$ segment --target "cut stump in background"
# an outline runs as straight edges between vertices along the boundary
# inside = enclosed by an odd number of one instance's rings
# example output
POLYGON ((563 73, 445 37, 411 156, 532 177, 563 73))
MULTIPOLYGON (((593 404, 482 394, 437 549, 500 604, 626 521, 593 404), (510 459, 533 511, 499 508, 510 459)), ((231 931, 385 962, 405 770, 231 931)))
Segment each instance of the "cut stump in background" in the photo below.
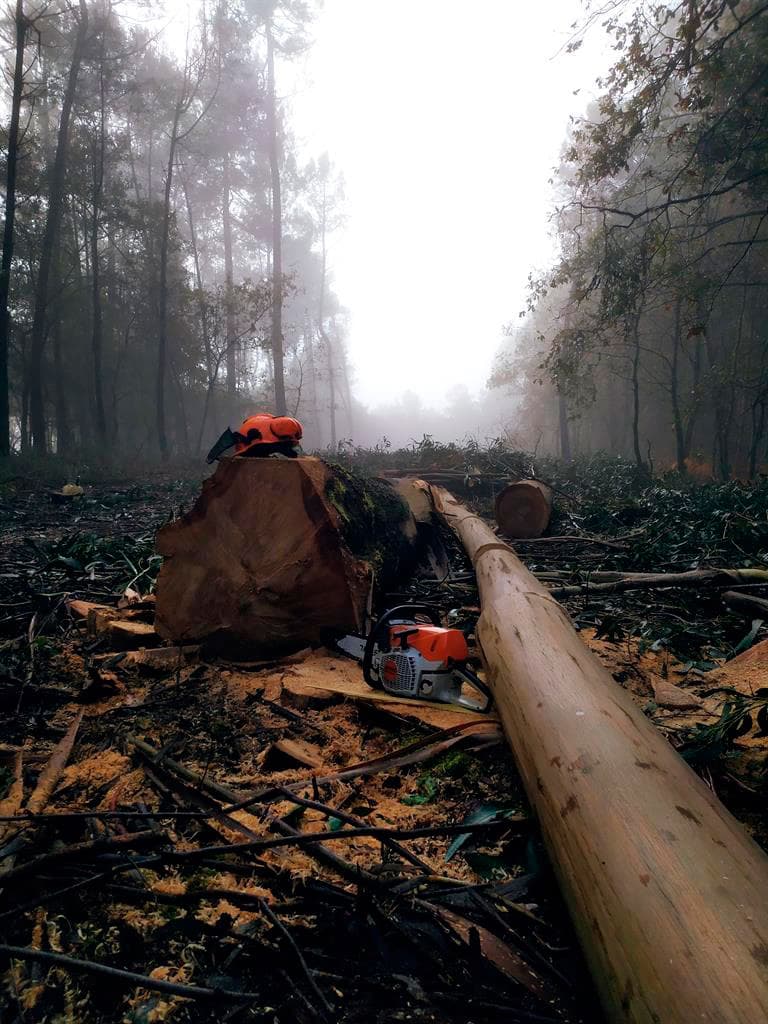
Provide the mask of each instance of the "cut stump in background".
POLYGON ((416 528, 408 508, 388 482, 364 479, 317 459, 230 459, 222 460, 190 512, 157 532, 157 550, 165 559, 157 584, 156 629, 161 636, 178 644, 206 642, 229 653, 282 653, 322 641, 326 630, 361 631, 373 573, 380 582, 404 577, 415 560, 416 528))
POLYGON ((552 506, 552 496, 550 488, 540 482, 531 480, 521 480, 507 485, 496 497, 495 506, 496 521, 502 533, 511 538, 518 539, 529 539, 541 537, 549 524, 552 506))

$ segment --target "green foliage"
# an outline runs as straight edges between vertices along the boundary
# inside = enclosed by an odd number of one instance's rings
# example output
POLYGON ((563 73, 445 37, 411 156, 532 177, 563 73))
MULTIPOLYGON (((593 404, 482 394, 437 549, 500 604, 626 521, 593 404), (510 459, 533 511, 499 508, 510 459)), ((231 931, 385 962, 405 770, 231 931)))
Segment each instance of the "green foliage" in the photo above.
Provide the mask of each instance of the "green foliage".
POLYGON ((46 568, 51 569, 61 568, 66 572, 73 586, 81 578, 92 580, 99 576, 108 576, 116 593, 120 593, 127 587, 139 584, 146 593, 154 587, 162 559, 154 550, 154 534, 146 534, 139 537, 117 535, 102 537, 93 534, 74 532, 64 535, 61 539, 39 546, 33 539, 27 539, 27 543, 46 559, 46 568))
POLYGON ((523 413, 555 446, 559 424, 552 391, 567 399, 570 428, 585 448, 609 443, 615 451, 631 452, 639 464, 653 460, 683 468, 696 452, 705 451, 712 474, 725 481, 735 472, 754 478, 768 460, 768 386, 765 251, 768 233, 765 211, 768 194, 768 95, 764 87, 768 44, 768 22, 761 0, 648 3, 615 3, 598 18, 594 9, 585 16, 585 26, 602 27, 616 56, 599 84, 600 96, 581 116, 572 118, 562 163, 556 173, 560 255, 552 270, 532 279, 527 320, 511 355, 521 378, 514 383, 525 398, 523 413))
POLYGON ((330 463, 333 474, 327 484, 326 495, 339 516, 342 534, 347 545, 354 554, 370 563, 378 574, 384 569, 391 578, 398 578, 407 561, 412 555, 401 526, 410 517, 407 505, 392 487, 384 481, 338 464, 330 463))
POLYGON ((768 566, 768 478, 749 486, 733 481, 725 484, 683 485, 674 479, 668 484, 658 480, 627 500, 625 491, 605 490, 609 496, 602 507, 593 507, 580 521, 585 530, 610 536, 637 529, 629 552, 620 559, 622 568, 644 571, 680 571, 710 566, 753 567, 768 566))
POLYGON ((750 732, 756 724, 758 736, 768 736, 768 688, 761 688, 752 696, 728 688, 717 691, 728 694, 723 704, 719 720, 711 725, 697 724, 686 736, 681 753, 691 764, 702 765, 726 758, 733 753, 735 741, 750 732))

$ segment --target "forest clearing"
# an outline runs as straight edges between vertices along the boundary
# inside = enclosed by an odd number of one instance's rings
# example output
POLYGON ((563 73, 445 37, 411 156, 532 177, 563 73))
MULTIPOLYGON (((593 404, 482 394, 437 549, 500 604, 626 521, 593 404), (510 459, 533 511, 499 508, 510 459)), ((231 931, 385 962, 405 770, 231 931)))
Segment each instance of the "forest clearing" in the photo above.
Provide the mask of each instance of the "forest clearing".
POLYGON ((0 1024, 140 1024, 221 1021, 478 1024, 752 1024, 768 1019, 768 229, 768 5, 758 0, 549 0, 546 11, 504 0, 477 0, 470 18, 459 0, 12 0, 0 14, 4 72, 0 96, 0 1024))
MULTIPOLYGON (((596 1020, 599 1000, 560 894, 545 843, 494 708, 485 714, 394 695, 366 686, 357 663, 322 645, 273 656, 162 641, 154 629, 158 558, 153 533, 196 500, 200 481, 159 473, 148 481, 100 483, 62 505, 23 477, 3 484, 4 535, 1 556, 3 631, 3 944, 18 948, 4 998, 11 1020, 22 1006, 27 1020, 69 1013, 82 1020, 267 1018, 356 1020, 409 1018, 429 1020, 596 1020)), ((768 525, 766 485, 710 484, 687 491, 643 479, 632 466, 601 458, 572 464, 435 445, 406 453, 358 452, 337 469, 451 478, 465 502, 492 523, 498 480, 542 475, 553 489, 553 519, 547 536, 517 544, 528 569, 563 603, 579 636, 630 700, 761 846, 768 844, 764 771, 768 746, 768 644, 760 615, 768 525), (754 580, 728 579, 726 570, 753 570, 754 580), (647 574, 664 574, 646 590, 647 574)), ((466 634, 477 658, 478 589, 471 563, 445 526, 438 526, 443 564, 427 559, 400 591, 379 593, 375 610, 415 601, 436 607, 466 634)), ((250 469, 295 467, 271 460, 241 460, 250 469)), ((568 739, 556 729, 549 744, 564 757, 568 739)))

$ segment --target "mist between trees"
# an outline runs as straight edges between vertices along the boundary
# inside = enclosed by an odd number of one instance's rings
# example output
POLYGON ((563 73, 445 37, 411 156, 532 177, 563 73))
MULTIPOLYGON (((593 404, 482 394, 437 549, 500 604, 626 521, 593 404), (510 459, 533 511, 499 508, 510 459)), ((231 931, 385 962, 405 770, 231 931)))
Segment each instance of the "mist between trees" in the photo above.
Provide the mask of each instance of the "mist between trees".
POLYGON ((484 394, 471 397, 459 382, 440 410, 425 409, 413 390, 388 408, 369 412, 354 399, 346 342, 349 317, 331 288, 327 245, 344 220, 343 179, 326 156, 303 163, 281 95, 281 77, 307 49, 318 3, 307 0, 229 0, 192 7, 185 46, 169 52, 157 19, 141 24, 135 9, 102 0, 78 0, 77 4, 14 1, 5 18, 7 127, 3 148, 6 201, 0 274, 0 454, 17 451, 95 458, 200 456, 223 428, 259 408, 301 416, 312 448, 337 447, 338 442, 406 444, 429 433, 439 440, 500 437, 510 446, 571 456, 602 448, 649 468, 754 477, 768 462, 768 4, 753 0, 695 0, 658 4, 635 0, 585 1, 585 15, 568 48, 578 48, 585 32, 606 32, 616 56, 593 104, 569 125, 560 165, 553 174, 559 258, 545 273, 531 272, 528 310, 507 331, 484 394))
POLYGON ((351 403, 345 341, 346 317, 328 283, 327 239, 341 222, 342 180, 326 157, 301 164, 280 97, 280 73, 307 48, 314 7, 299 0, 249 0, 190 6, 191 20, 180 54, 166 50, 159 29, 168 11, 142 24, 140 8, 99 0, 35 3, 17 1, 3 24, 9 49, 9 126, 5 141, 6 210, 0 296, 0 451, 158 457, 201 454, 226 425, 259 407, 301 416, 316 444, 336 444, 337 425, 348 433, 351 403))
POLYGON ((490 383, 515 394, 523 443, 558 448, 565 456, 601 448, 631 457, 640 465, 753 477, 767 466, 768 448, 768 4, 752 0, 688 0, 678 3, 619 2, 587 4, 587 18, 569 45, 580 46, 583 31, 607 31, 617 57, 600 85, 600 99, 571 123, 561 163, 554 176, 560 259, 547 273, 532 275, 529 308, 500 354, 490 383))

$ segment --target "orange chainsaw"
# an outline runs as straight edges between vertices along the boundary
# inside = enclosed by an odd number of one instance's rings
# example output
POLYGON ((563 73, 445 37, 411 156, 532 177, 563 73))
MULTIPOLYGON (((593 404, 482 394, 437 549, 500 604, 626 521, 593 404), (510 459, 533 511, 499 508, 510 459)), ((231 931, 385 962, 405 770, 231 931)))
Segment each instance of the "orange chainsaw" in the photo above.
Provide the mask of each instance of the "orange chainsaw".
POLYGON ((490 689, 466 666, 469 654, 465 637, 460 629, 441 627, 439 613, 428 605, 400 605, 385 613, 374 625, 366 638, 349 634, 336 642, 338 648, 361 662, 364 679, 372 687, 400 697, 426 700, 455 705, 478 712, 487 712, 491 702, 490 689), (483 701, 474 700, 462 694, 463 684, 467 684, 482 695, 483 701))

